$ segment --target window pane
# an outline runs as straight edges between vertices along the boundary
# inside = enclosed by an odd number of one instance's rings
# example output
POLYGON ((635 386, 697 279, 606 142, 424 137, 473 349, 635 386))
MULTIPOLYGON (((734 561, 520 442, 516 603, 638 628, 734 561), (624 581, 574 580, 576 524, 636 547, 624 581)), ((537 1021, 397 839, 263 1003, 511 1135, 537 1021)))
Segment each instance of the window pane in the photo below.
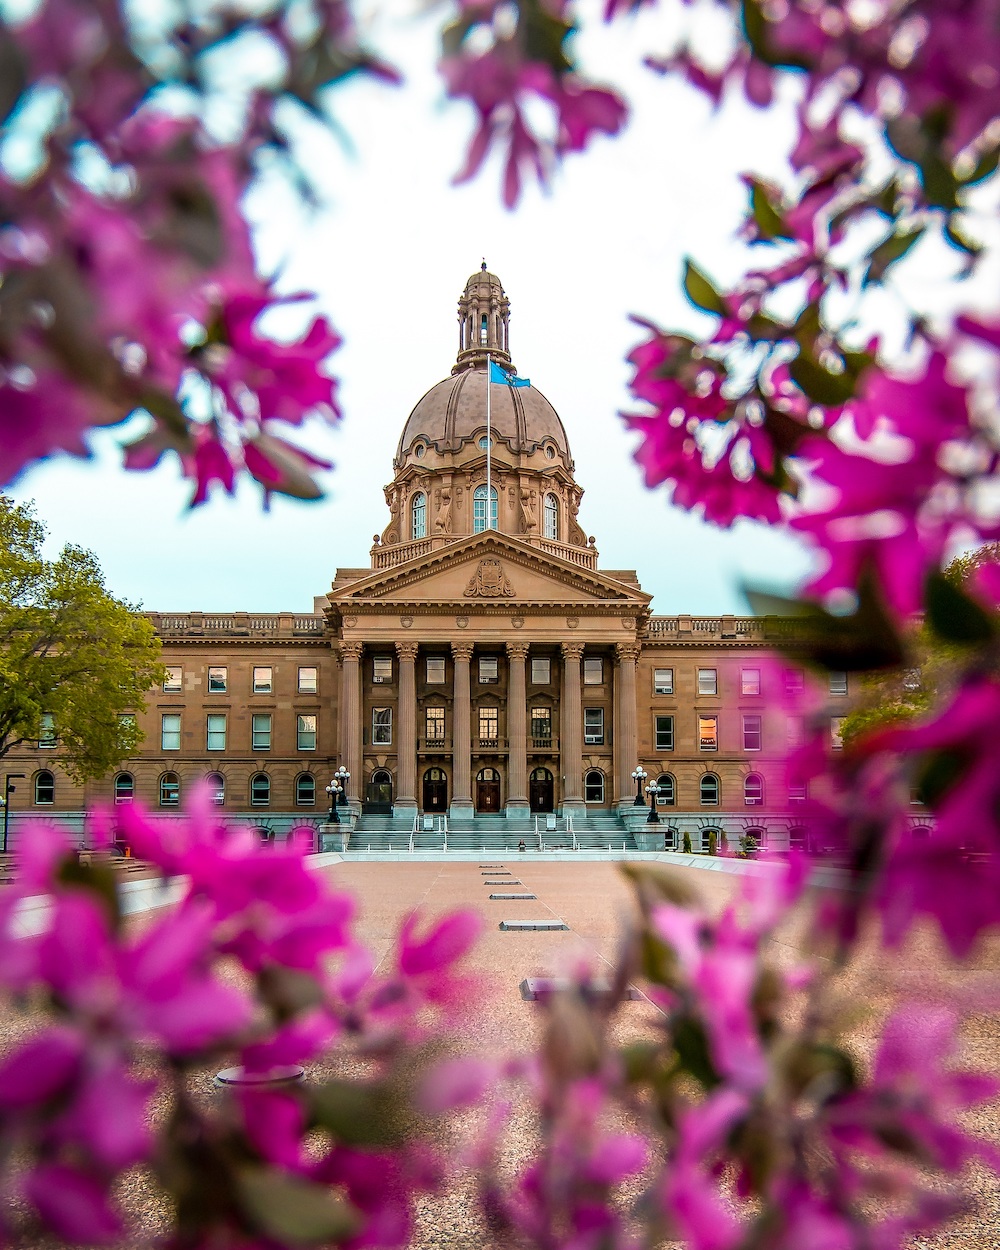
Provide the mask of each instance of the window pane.
POLYGON ((848 674, 845 672, 831 672, 829 675, 829 691, 831 695, 848 695, 848 674))
POLYGON ((479 683, 493 683, 498 682, 499 678, 498 657, 494 656, 481 656, 479 659, 479 683))
POLYGON ((674 676, 672 668, 656 668, 654 671, 654 694, 663 695, 668 695, 673 694, 674 688, 674 676))
POLYGON ((211 751, 224 750, 226 746, 226 715, 208 715, 207 720, 207 749, 211 751))
POLYGON ((803 722, 800 716, 789 715, 786 720, 786 742, 789 747, 795 747, 802 744, 803 736, 803 722))
POLYGON ((842 726, 846 717, 831 717, 831 745, 833 749, 838 750, 843 748, 842 726))
POLYGON ((587 773, 585 780, 585 802, 604 802, 604 777, 601 772, 594 770, 587 773))
POLYGON ((411 537, 414 541, 426 537, 426 496, 420 491, 413 497, 411 516, 411 537))
POLYGON ((445 737, 445 708, 441 706, 426 707, 426 738, 430 741, 443 741, 445 737))
POLYGON ((584 713, 584 744, 603 745, 604 739, 604 712, 602 708, 585 708, 584 713))
POLYGON ((603 684, 603 659, 600 657, 585 657, 583 664, 583 677, 585 685, 599 685, 603 684))
POLYGON ((181 743, 181 714, 164 714, 161 718, 161 750, 179 750, 181 743))
POLYGON ((763 778, 758 774, 750 773, 745 779, 744 785, 745 803, 749 805, 760 805, 763 801, 763 778))
POLYGON ((38 805, 48 805, 54 803, 54 776, 50 771, 44 770, 36 774, 34 790, 34 802, 38 805))
POLYGON ((269 804, 270 798, 270 778, 265 774, 256 774, 251 781, 251 806, 265 806, 269 804))
POLYGON ((226 692, 227 688, 227 679, 228 671, 226 667, 222 666, 210 666, 208 670, 208 689, 210 693, 219 693, 226 692))
POLYGON ((760 670, 756 668, 746 668, 741 671, 741 693, 746 696, 759 696, 761 691, 760 682, 760 670))
POLYGON ((549 684, 551 680, 551 662, 549 657, 532 657, 531 662, 531 680, 532 684, 549 684))
POLYGON ((271 666, 262 666, 253 668, 253 693, 271 693, 273 689, 272 670, 271 666))
POLYGON ((440 657, 428 656, 426 659, 426 680, 428 684, 440 684, 445 682, 445 657, 440 657))
POLYGON ((134 779, 131 773, 122 773, 115 777, 114 786, 114 799, 116 803, 122 803, 131 802, 134 796, 134 779))
POLYGON ((701 750, 718 750, 718 717, 698 717, 699 745, 701 750))
POLYGON ((713 668, 698 669, 698 691, 699 695, 717 695, 717 670, 713 668))
POLYGON ((487 528, 496 529, 498 516, 498 498, 495 486, 490 488, 490 521, 487 525, 486 508, 487 488, 484 484, 475 488, 473 504, 474 508, 473 525, 474 533, 484 532, 487 528))
POLYGON ((160 782, 160 806, 174 806, 179 804, 179 779, 175 773, 167 773, 162 775, 160 782))
POLYGON ((377 683, 388 683, 392 681, 392 656, 375 656, 373 659, 373 681, 377 683))
POLYGON ((225 780, 222 774, 216 773, 208 775, 206 779, 210 787, 211 800, 215 805, 222 806, 225 801, 225 780))
POLYGON ((392 710, 388 708, 373 708, 372 741, 373 745, 391 745, 392 737, 392 710))
POLYGON ((257 751, 264 751, 271 749, 272 718, 270 714, 255 714, 252 718, 252 750, 257 751))
POLYGON ((743 720, 743 749, 749 751, 758 751, 762 749, 762 719, 760 715, 744 715, 743 720))
POLYGON ((672 806, 675 802, 675 784, 673 776, 669 774, 665 774, 660 776, 657 780, 656 785, 657 789, 656 796, 656 801, 658 806, 672 806))
POLYGON ((53 713, 43 713, 40 718, 40 725, 38 743, 38 748, 53 748, 57 745, 56 736, 55 721, 53 713))
POLYGON ((317 717, 313 714, 307 714, 297 716, 297 750, 315 750, 317 739, 317 717))
POLYGON ((543 527, 543 536, 548 539, 559 540, 559 514, 558 501, 555 495, 549 494, 545 496, 543 527))
POLYGON ((534 745, 544 745, 551 742, 552 728, 551 709, 546 706, 532 708, 530 716, 531 724, 531 735, 534 745))
POLYGON ((479 713, 479 736, 480 742, 498 740, 498 718, 499 710, 497 706, 480 706, 479 713))
POLYGON ((700 787, 700 796, 702 805, 717 805, 719 801, 719 782, 717 777, 712 774, 707 774, 702 777, 700 787))
POLYGON ((673 716, 656 716, 655 721, 655 735, 656 751, 670 751, 674 749, 673 716))
POLYGON ((313 805, 315 801, 316 786, 315 785, 315 778, 310 774, 301 774, 296 781, 296 805, 313 805))
POLYGON ((182 666, 166 666, 162 688, 164 692, 180 692, 182 688, 182 666))
POLYGON ((801 694, 804 690, 804 671, 800 669, 785 669, 784 678, 786 693, 791 694, 801 694))
POLYGON ((315 693, 317 690, 317 667, 300 667, 298 670, 298 691, 302 693, 315 693))

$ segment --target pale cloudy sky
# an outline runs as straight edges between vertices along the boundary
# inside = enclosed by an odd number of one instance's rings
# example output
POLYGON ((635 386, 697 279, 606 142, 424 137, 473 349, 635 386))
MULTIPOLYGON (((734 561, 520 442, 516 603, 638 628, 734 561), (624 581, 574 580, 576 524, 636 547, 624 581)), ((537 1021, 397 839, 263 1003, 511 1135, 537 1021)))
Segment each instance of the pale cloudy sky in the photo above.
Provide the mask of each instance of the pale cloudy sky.
POLYGON ((807 558, 791 539, 747 524, 725 534, 671 507, 664 492, 647 493, 631 457, 635 445, 616 415, 629 405, 625 356, 642 332, 628 320, 633 313, 667 325, 698 328, 698 317, 677 293, 683 255, 691 254, 722 281, 736 276, 746 255, 733 238, 745 197, 736 173, 747 164, 776 170, 791 128, 790 107, 764 115, 737 105, 712 116, 701 97, 640 67, 642 54, 667 46, 666 18, 656 12, 610 33, 602 27, 580 47, 586 64, 623 85, 635 108, 627 134, 569 162, 547 194, 531 188, 514 214, 500 207, 496 167, 465 188, 450 187, 471 123, 464 106, 447 105, 432 66, 435 33, 431 22, 394 18, 372 30, 379 44, 408 75, 408 86, 394 91, 358 81, 339 90, 334 104, 344 143, 313 130, 307 156, 326 203, 310 215, 279 185, 265 186, 251 200, 262 264, 283 266, 285 290, 311 289, 346 341, 333 360, 346 419, 331 431, 316 424, 292 437, 335 461, 326 499, 314 505, 278 500, 265 516, 256 491, 245 485, 234 500, 218 495, 195 513, 185 509, 189 491, 172 463, 146 474, 124 474, 116 468, 121 430, 99 436, 92 461, 53 461, 23 476, 13 494, 34 499, 55 543, 75 541, 96 551, 113 591, 154 610, 304 610, 328 588, 337 566, 368 566, 371 537, 388 519, 382 492, 402 425, 423 392, 451 371, 457 343, 456 300, 483 256, 500 277, 512 304, 511 349, 517 368, 545 393, 564 420, 584 496, 579 520, 596 537, 604 568, 635 568, 657 611, 708 613, 746 610, 738 589, 741 579, 790 586, 807 570, 807 558))

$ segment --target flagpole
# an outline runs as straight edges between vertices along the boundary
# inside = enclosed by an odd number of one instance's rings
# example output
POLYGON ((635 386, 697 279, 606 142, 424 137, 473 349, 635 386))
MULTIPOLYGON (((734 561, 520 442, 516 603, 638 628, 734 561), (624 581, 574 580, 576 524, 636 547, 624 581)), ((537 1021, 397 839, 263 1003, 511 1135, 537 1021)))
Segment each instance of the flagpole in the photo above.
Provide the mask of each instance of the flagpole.
POLYGON ((486 528, 492 529, 491 468, 491 358, 487 351, 486 358, 486 378, 487 382, 486 407, 486 434, 487 438, 486 455, 486 464, 487 472, 486 476, 487 492, 486 503, 487 523, 486 528))

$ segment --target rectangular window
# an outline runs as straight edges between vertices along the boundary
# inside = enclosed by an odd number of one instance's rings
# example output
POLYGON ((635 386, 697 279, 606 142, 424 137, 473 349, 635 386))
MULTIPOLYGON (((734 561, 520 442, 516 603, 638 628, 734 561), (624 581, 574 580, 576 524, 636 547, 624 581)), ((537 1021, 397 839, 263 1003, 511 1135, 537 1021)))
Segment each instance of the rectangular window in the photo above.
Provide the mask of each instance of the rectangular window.
POLYGON ((166 666, 162 687, 164 692, 180 692, 182 689, 182 666, 166 666))
POLYGON ((392 708, 374 708, 372 714, 372 745, 391 745, 392 739, 392 708))
POLYGON ((221 751, 226 749, 226 716, 221 714, 210 714, 207 718, 207 751, 221 751))
POLYGON ((492 705, 479 707, 479 739, 481 744, 485 742, 497 742, 499 735, 498 727, 499 715, 499 707, 492 705))
POLYGON ((181 745, 181 714, 164 714, 161 718, 161 750, 179 750, 181 745))
POLYGON ((40 719, 40 725, 38 743, 38 748, 55 748, 57 744, 54 714, 50 713, 42 713, 40 719))
POLYGON ((599 745, 604 745, 604 708, 584 708, 584 744, 599 745))
POLYGON ((552 731, 551 709, 547 706, 532 707, 530 716, 531 724, 531 735, 534 746, 544 746, 551 743, 552 731))
POLYGON ((674 716, 655 716, 655 746, 657 751, 672 751, 674 747, 674 716))
POLYGON ((761 692, 761 676, 759 668, 745 668, 741 670, 741 694, 744 696, 759 696, 761 692))
POLYGON ((272 693, 273 689, 273 680, 272 667, 268 666, 258 666, 253 668, 253 693, 272 693))
POLYGON ((480 684, 494 684, 499 681, 498 660, 498 656, 479 656, 479 680, 480 684))
POLYGON ((426 659, 426 682, 429 684, 443 684, 445 681, 445 658, 442 656, 428 656, 426 659))
POLYGON ((831 747, 835 750, 839 750, 843 748, 842 727, 846 717, 839 716, 831 718, 830 726, 831 736, 831 747))
POLYGON ((790 695, 798 695, 804 693, 804 671, 800 669, 785 669, 784 674, 785 692, 790 695))
POLYGON ((379 684, 386 684, 392 681, 393 670, 392 657, 385 655, 378 655, 373 657, 373 682, 379 684))
POLYGON ((718 717, 698 717, 699 749, 714 751, 718 749, 718 717))
POLYGON ((317 667, 299 667, 298 672, 298 693, 316 693, 318 688, 317 679, 317 667))
POLYGON ((584 685, 602 685, 604 681, 603 668, 603 659, 600 657, 585 657, 583 663, 583 681, 584 685))
POLYGON ((445 708, 441 706, 428 706, 426 710, 426 737, 429 742, 442 742, 445 738, 445 708))
POLYGON ((208 689, 209 693, 225 693, 227 689, 228 668, 223 666, 210 666, 208 670, 208 689))
POLYGON ((672 695, 674 692, 674 674, 672 668, 654 668, 654 694, 659 695, 672 695))
POLYGON ((549 657, 532 657, 531 662, 531 680, 532 684, 550 684, 551 680, 551 662, 549 657))
POLYGON ((848 676, 847 672, 832 671, 829 675, 829 691, 831 695, 844 696, 848 695, 848 676))
POLYGON ((135 741, 136 716, 132 713, 124 713, 118 715, 118 737, 119 743, 125 744, 130 750, 135 741))
POLYGON ((311 751, 316 750, 317 742, 317 718, 315 714, 299 714, 297 718, 297 750, 302 751, 311 751))
POLYGON ((786 742, 788 747, 796 747, 802 745, 804 729, 802 717, 793 715, 789 715, 786 720, 786 742))
POLYGON ((742 719, 743 735, 743 750, 748 751, 760 751, 762 747, 762 717, 758 714, 744 715, 742 719))
POLYGON ((271 750, 272 719, 271 714, 253 714, 252 719, 252 748, 254 752, 271 750))
POLYGON ((789 780, 788 787, 788 796, 790 801, 804 801, 807 797, 807 792, 806 783, 802 781, 789 780))
POLYGON ((717 695, 718 691, 717 672, 716 668, 706 668, 702 669, 698 669, 698 694, 703 696, 707 695, 712 696, 717 695))

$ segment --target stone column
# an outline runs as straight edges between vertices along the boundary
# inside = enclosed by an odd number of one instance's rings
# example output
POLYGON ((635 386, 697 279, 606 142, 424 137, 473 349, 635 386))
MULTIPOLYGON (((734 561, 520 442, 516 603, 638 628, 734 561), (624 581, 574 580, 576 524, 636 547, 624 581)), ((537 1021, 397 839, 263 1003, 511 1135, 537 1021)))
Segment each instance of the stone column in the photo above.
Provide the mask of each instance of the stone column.
POLYGON ((453 643, 451 647, 454 663, 453 712, 453 786, 450 812, 451 818, 472 819, 474 812, 471 791, 471 697, 470 664, 473 651, 473 643, 453 643))
POLYGON ((582 720, 581 662, 584 650, 584 643, 571 642, 562 644, 564 667, 561 706, 560 751, 561 769, 563 776, 563 814, 584 815, 586 810, 583 793, 582 772, 583 727, 582 720))
POLYGON ((507 642, 508 667, 507 729, 509 742, 506 819, 524 822, 528 820, 530 811, 527 790, 527 720, 526 697, 526 660, 530 644, 522 642, 507 642))
POLYGON ((393 807, 393 817, 395 822, 411 826, 417 809, 416 786, 417 745, 416 738, 416 695, 415 664, 419 645, 414 642, 396 642, 396 647, 399 663, 399 697, 398 706, 396 795, 393 807))
POLYGON ((616 665, 614 699, 614 722, 613 732, 616 805, 619 809, 634 805, 635 787, 631 775, 638 762, 636 690, 636 668, 641 648, 637 642, 616 644, 616 665))
POLYGON ((362 783, 363 754, 362 743, 360 663, 363 651, 363 643, 349 641, 341 644, 342 675, 340 721, 340 749, 341 761, 351 774, 347 790, 347 800, 353 811, 359 812, 362 783))

